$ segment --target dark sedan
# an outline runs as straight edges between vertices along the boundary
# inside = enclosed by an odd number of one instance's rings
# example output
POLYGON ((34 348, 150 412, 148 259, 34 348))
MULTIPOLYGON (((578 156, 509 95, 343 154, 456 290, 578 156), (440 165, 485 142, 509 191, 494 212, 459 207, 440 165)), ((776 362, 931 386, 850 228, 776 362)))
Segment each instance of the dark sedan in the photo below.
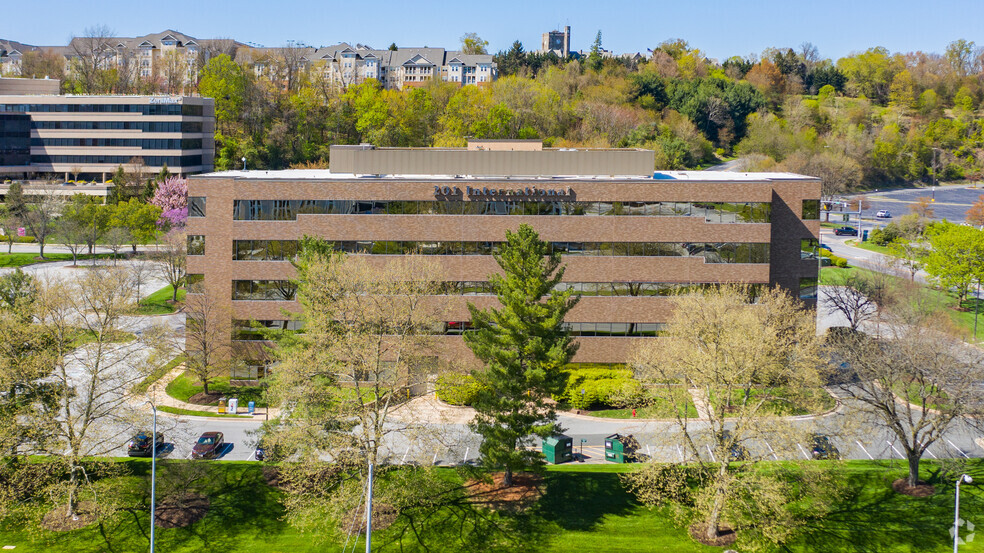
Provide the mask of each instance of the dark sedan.
POLYGON ((838 450, 832 443, 828 436, 814 434, 811 436, 812 458, 816 460, 826 460, 839 459, 840 455, 838 450))
MULTIPOLYGON (((127 452, 129 456, 151 456, 151 452, 152 432, 139 432, 127 443, 127 452)), ((156 449, 158 453, 162 451, 164 444, 164 437, 159 431, 156 435, 156 440, 157 444, 156 449)))
POLYGON ((842 227, 834 229, 835 235, 841 236, 843 235, 850 236, 858 236, 858 232, 857 228, 846 226, 842 227))
POLYGON ((205 432, 200 437, 193 448, 192 453, 192 458, 197 459, 208 459, 215 458, 224 444, 222 432, 205 432))

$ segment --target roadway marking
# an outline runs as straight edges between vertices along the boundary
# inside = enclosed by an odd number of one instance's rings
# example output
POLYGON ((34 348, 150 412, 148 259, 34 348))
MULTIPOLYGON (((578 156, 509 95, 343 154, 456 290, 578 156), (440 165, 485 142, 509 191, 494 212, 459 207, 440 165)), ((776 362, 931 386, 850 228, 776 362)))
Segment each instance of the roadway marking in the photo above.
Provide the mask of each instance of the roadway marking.
POLYGON ((810 460, 810 456, 808 455, 806 451, 801 444, 797 443, 797 445, 804 456, 805 460, 810 460))
POLYGON ((856 440, 856 442, 859 446, 869 458, 870 460, 874 460, 874 458, 862 444, 859 440, 856 440))
POLYGON ((716 459, 709 445, 706 446, 706 447, 711 457, 712 461, 712 462, 716 462, 716 459))
POLYGON ((769 449, 770 452, 776 461, 778 461, 778 458, 772 447, 767 441, 763 440, 769 449))
POLYGON ((965 458, 969 459, 970 458, 962 449, 957 446, 951 441, 948 439, 946 439, 947 443, 948 443, 955 449, 965 458))
POLYGON ((886 439, 886 442, 897 455, 899 455, 900 459, 905 457, 896 449, 894 443, 890 442, 889 443, 886 439))

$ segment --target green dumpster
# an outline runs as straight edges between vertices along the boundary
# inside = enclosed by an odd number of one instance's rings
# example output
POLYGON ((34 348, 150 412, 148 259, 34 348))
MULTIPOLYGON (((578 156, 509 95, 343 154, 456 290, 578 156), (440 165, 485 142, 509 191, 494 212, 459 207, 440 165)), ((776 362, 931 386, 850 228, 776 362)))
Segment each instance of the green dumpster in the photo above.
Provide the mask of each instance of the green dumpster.
POLYGON ((605 460, 609 462, 618 463, 632 463, 635 459, 635 454, 638 444, 632 435, 624 436, 617 434, 613 434, 605 438, 605 460))
POLYGON ((542 451, 545 456, 548 463, 557 464, 573 461, 573 439, 565 435, 554 435, 542 440, 542 451))

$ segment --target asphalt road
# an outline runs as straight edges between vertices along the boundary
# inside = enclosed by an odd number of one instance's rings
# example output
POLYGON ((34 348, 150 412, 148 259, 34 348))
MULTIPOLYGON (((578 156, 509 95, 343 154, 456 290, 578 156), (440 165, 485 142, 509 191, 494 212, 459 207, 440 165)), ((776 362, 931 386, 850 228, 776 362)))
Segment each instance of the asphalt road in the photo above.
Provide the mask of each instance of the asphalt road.
MULTIPOLYGON (((866 193, 862 195, 870 202, 870 209, 865 209, 865 214, 873 215, 879 210, 889 210, 894 219, 911 212, 910 208, 919 198, 926 197, 933 199, 932 206, 933 214, 932 219, 939 220, 946 219, 952 222, 964 222, 966 212, 984 193, 984 186, 966 185, 948 185, 946 186, 866 193)), ((880 226, 888 222, 884 220, 875 220, 870 221, 880 226)))

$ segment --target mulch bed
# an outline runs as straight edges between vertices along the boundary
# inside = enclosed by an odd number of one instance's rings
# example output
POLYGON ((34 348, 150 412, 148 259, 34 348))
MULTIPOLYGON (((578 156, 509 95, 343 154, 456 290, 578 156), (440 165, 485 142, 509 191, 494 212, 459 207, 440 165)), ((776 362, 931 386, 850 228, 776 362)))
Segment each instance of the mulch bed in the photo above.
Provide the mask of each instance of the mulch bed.
POLYGON ((264 480, 269 487, 279 488, 281 484, 280 476, 280 472, 277 467, 267 466, 262 467, 262 473, 264 480))
POLYGON ((905 477, 892 482, 892 489, 898 493, 908 495, 913 497, 922 498, 928 497, 934 495, 936 492, 935 486, 927 483, 923 481, 919 481, 916 486, 909 486, 905 477))
MULTIPOLYGON (((398 515, 397 511, 392 505, 376 503, 374 501, 372 516, 372 527, 373 531, 386 529, 394 523, 398 515)), ((357 510, 349 510, 344 516, 343 520, 345 525, 351 525, 355 521, 356 530, 361 533, 365 531, 365 505, 360 505, 357 510)))
POLYGON ((45 529, 58 532, 76 530, 94 523, 97 519, 95 512, 95 504, 89 501, 79 502, 76 508, 76 518, 66 517, 66 505, 59 505, 44 515, 42 521, 42 525, 45 529))
POLYGON ((521 510, 533 505, 542 495, 542 476, 534 474, 513 474, 513 483, 509 488, 503 487, 504 473, 493 473, 491 482, 480 480, 470 480, 466 482, 465 487, 474 503, 492 510, 521 510))
POLYGON ((194 493, 187 492, 179 495, 168 497, 158 503, 155 510, 156 526, 160 528, 179 528, 188 526, 201 519, 207 514, 210 504, 208 497, 194 493))
POLYGON ((193 395, 188 399, 188 403, 206 406, 213 405, 213 406, 217 404, 220 398, 224 397, 223 394, 213 393, 206 394, 202 392, 200 392, 193 395))
POLYGON ((722 547, 731 545, 737 540, 737 533, 731 528, 723 525, 719 526, 719 537, 708 540, 705 533, 707 526, 702 524, 694 524, 689 527, 689 531, 692 538, 700 543, 711 546, 722 547))

